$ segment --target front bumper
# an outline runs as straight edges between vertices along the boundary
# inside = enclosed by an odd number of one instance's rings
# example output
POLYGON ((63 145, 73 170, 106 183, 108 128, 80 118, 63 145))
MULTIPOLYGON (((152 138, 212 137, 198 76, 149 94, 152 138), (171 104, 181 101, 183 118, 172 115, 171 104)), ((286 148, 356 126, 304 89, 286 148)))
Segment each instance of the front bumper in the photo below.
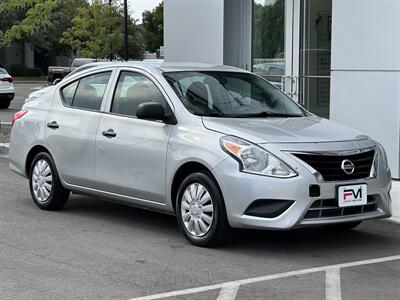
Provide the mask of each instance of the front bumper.
MULTIPOLYGON (((322 182, 300 161, 286 152, 295 151, 300 148, 304 149, 304 145, 299 145, 294 149, 289 145, 273 145, 274 151, 271 151, 295 169, 299 175, 293 178, 282 179, 256 175, 240 172, 237 163, 234 159, 228 158, 218 165, 213 172, 220 186, 225 202, 229 222, 232 227, 239 228, 278 229, 290 229, 303 226, 331 224, 345 222, 358 221, 376 218, 391 217, 391 199, 389 194, 391 187, 391 178, 390 171, 384 170, 378 160, 377 176, 373 178, 347 181, 322 182), (359 184, 366 183, 368 187, 368 195, 377 204, 371 209, 361 210, 357 212, 343 215, 308 217, 307 213, 315 201, 324 200, 335 201, 337 197, 337 187, 341 185, 359 184), (267 201, 272 200, 293 201, 293 204, 282 213, 275 217, 260 217, 246 214, 246 210, 255 200, 267 201), (318 185, 320 189, 320 197, 310 197, 310 185, 318 185)), ((313 150, 318 151, 334 146, 336 150, 345 149, 354 149, 355 143, 346 143, 335 143, 335 145, 315 145, 313 150)), ((368 140, 358 143, 361 148, 371 146, 371 142, 368 140)))

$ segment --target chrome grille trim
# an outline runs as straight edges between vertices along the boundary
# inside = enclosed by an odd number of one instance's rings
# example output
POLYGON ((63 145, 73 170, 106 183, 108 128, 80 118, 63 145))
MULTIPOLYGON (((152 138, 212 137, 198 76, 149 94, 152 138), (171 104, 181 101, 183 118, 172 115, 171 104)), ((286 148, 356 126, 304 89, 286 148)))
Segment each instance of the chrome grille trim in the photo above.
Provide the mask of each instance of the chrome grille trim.
POLYGON ((362 149, 345 151, 331 152, 312 152, 290 151, 290 154, 304 165, 310 172, 314 174, 319 182, 327 181, 328 182, 354 180, 373 178, 377 155, 376 146, 362 149), (340 162, 345 159, 348 159, 355 163, 355 172, 351 175, 344 173, 340 166, 340 162))

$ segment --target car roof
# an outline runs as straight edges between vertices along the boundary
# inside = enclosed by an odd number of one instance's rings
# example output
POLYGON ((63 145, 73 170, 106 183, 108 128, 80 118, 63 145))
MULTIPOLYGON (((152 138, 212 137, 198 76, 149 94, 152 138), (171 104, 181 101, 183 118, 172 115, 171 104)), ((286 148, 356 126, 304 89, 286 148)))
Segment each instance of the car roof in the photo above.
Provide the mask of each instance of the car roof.
MULTIPOLYGON (((184 62, 169 62, 157 61, 154 60, 150 61, 135 61, 121 62, 117 61, 109 62, 97 62, 93 63, 91 70, 104 68, 109 67, 133 67, 147 70, 156 68, 164 72, 185 71, 228 71, 245 72, 245 70, 230 66, 209 64, 202 63, 184 62)), ((90 67, 90 64, 86 65, 90 67)))
POLYGON ((165 72, 188 71, 228 71, 233 72, 231 71, 240 72, 244 72, 245 70, 230 66, 201 63, 185 62, 168 62, 158 65, 157 67, 161 70, 165 72))
POLYGON ((83 65, 81 70, 76 69, 72 76, 67 76, 73 78, 77 75, 83 74, 94 71, 112 67, 131 67, 141 69, 150 72, 158 71, 159 72, 171 72, 194 71, 209 71, 232 72, 248 72, 248 71, 234 67, 222 65, 217 65, 200 63, 186 62, 163 62, 162 60, 158 61, 153 60, 151 61, 133 61, 123 62, 119 61, 103 62, 95 62, 83 65))

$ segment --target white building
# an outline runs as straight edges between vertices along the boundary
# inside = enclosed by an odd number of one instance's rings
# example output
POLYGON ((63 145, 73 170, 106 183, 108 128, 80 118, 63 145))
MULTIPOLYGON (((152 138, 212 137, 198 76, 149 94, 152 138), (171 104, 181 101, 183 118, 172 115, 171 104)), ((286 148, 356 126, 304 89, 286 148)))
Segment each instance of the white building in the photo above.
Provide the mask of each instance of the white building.
POLYGON ((253 71, 283 87, 284 91, 315 113, 361 130, 384 145, 387 152, 393 178, 400 179, 400 0, 164 0, 165 57, 166 61, 192 61, 231 65, 253 71))

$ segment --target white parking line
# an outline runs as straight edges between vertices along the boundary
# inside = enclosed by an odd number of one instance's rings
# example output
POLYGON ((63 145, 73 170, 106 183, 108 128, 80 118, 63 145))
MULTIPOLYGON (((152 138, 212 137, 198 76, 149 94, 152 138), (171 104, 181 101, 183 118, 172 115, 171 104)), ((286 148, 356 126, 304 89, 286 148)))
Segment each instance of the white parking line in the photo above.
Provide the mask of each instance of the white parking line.
POLYGON ((400 260, 400 255, 394 255, 396 256, 391 256, 352 262, 325 266, 293 271, 286 272, 282 273, 251 278, 245 279, 226 282, 222 283, 187 289, 163 293, 146 296, 142 297, 132 298, 129 300, 149 300, 166 298, 210 291, 211 290, 221 289, 225 289, 229 287, 238 287, 241 285, 245 285, 260 282, 272 280, 313 273, 318 272, 323 272, 352 267, 372 264, 385 262, 397 260, 400 260))
POLYGON ((229 285, 227 286, 222 288, 217 299, 218 300, 234 300, 238 291, 240 286, 239 285, 233 286, 229 285))
POLYGON ((335 269, 330 269, 326 270, 326 289, 325 287, 326 300, 342 300, 341 293, 340 270, 340 268, 335 269))

